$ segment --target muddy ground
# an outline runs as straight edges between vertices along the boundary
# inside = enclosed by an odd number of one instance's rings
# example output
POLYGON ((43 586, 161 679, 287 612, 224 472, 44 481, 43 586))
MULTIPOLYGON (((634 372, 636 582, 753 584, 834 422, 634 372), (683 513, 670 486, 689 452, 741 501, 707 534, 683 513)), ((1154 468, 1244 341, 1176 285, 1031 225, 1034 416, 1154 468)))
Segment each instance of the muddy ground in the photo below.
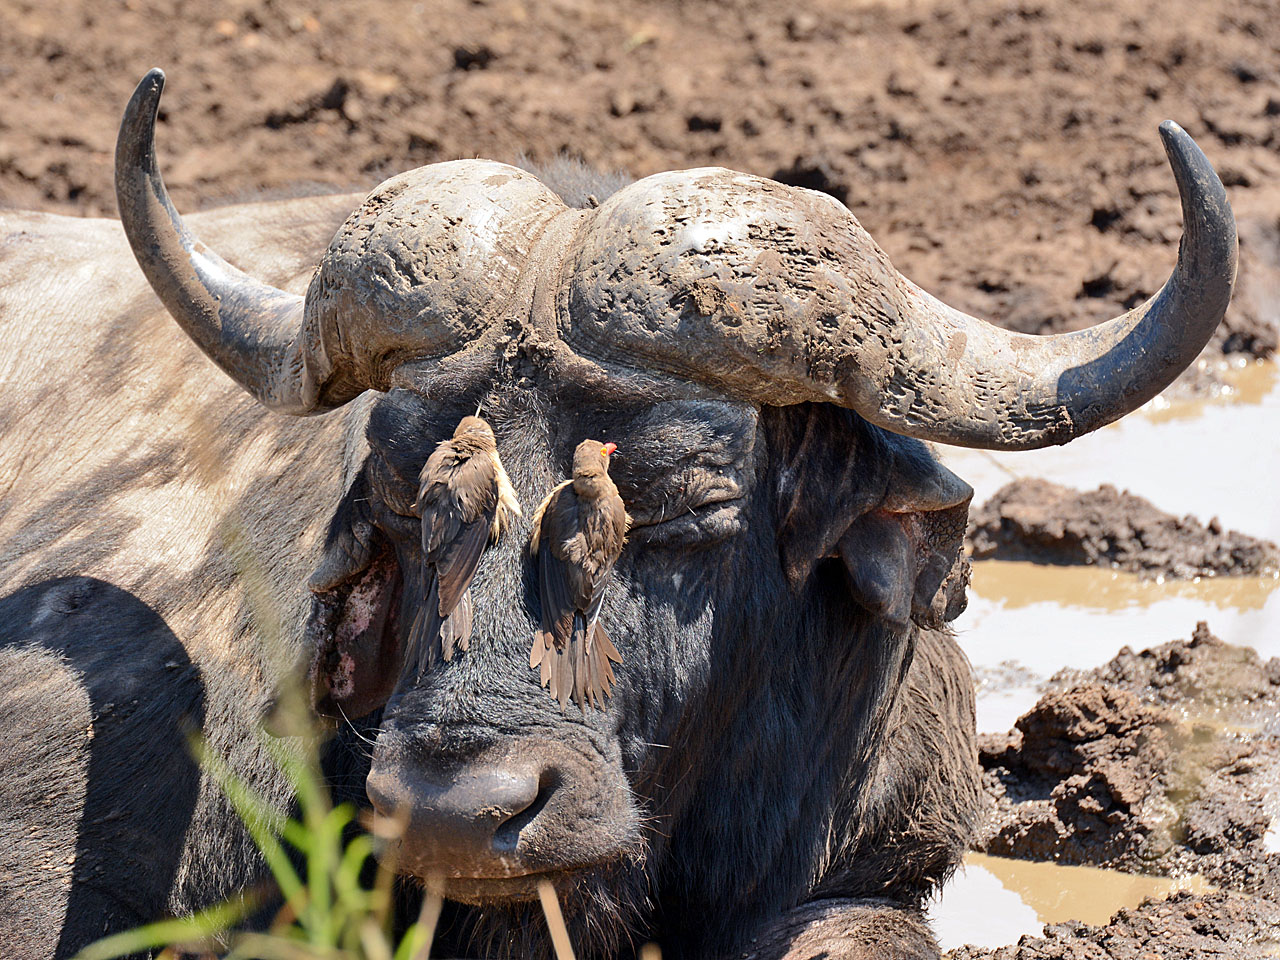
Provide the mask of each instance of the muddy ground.
POLYGON ((1280 566, 1280 553, 1274 543, 1224 528, 1215 516, 1206 524, 1189 515, 1181 518, 1162 511, 1143 497, 1105 484, 1092 491, 1080 491, 1044 479, 1032 478, 1012 481, 971 514, 966 544, 973 560, 990 559, 1076 565, 1096 565, 1151 577, 1189 579, 1198 577, 1274 575, 1280 566))
POLYGON ((1280 908, 1273 901, 1226 892, 1199 895, 1182 891, 1165 900, 1146 901, 1136 909, 1122 909, 1106 926, 1098 927, 1076 922, 1047 925, 1041 938, 1024 937, 1016 944, 992 950, 964 946, 948 953, 947 960, 1259 960, 1276 957, 1276 939, 1280 934, 1280 908))
MULTIPOLYGON (((1155 127, 1173 117, 1196 137, 1222 175, 1241 225, 1240 289, 1211 352, 1273 352, 1280 291, 1280 20, 1269 0, 1005 0, 770 3, 764 0, 606 2, 602 0, 348 0, 342 4, 284 0, 161 3, 156 0, 8 0, 0 6, 0 204, 86 215, 113 215, 112 148, 120 112, 136 80, 152 65, 170 73, 159 132, 161 164, 180 209, 264 195, 366 187, 404 168, 460 157, 545 160, 565 151, 636 177, 671 168, 719 164, 830 192, 851 208, 904 273, 954 305, 1012 328, 1041 332, 1074 329, 1119 313, 1156 291, 1174 260, 1181 216, 1155 127)), ((1245 945, 1276 937, 1275 856, 1260 852, 1259 771, 1270 767, 1277 733, 1241 732, 1195 716, 1204 698, 1193 677, 1252 676, 1258 687, 1230 708, 1275 707, 1280 667, 1256 662, 1218 671, 1227 654, 1205 634, 1151 655, 1124 653, 1098 673, 1063 680, 1008 738, 986 738, 982 756, 996 813, 986 844, 992 851, 1158 872, 1194 870, 1216 878, 1223 893, 1177 898, 1122 913, 1105 929, 1060 924, 1047 937, 995 952, 957 950, 955 958, 1248 956, 1245 945)))
POLYGON ((170 73, 159 136, 162 164, 179 208, 305 184, 360 188, 410 166, 458 157, 545 158, 569 150, 597 166, 641 176, 668 168, 720 164, 828 191, 848 204, 906 274, 956 306, 1022 330, 1067 330, 1114 315, 1156 291, 1173 261, 1181 214, 1155 126, 1172 117, 1194 134, 1223 175, 1242 225, 1242 285, 1218 346, 1261 354, 1274 349, 1280 269, 1280 24, 1267 0, 1136 0, 1122 4, 1085 0, 884 0, 613 2, 602 0, 346 0, 243 0, 167 3, 156 0, 9 0, 0 7, 0 203, 84 214, 112 214, 111 154, 119 113, 135 81, 153 64, 170 73))
POLYGON ((1118 914, 1106 928, 1066 923, 1048 928, 1045 937, 994 951, 966 948, 952 952, 951 960, 1122 957, 1149 955, 1164 958, 1261 956, 1280 942, 1280 853, 1268 851, 1265 839, 1276 811, 1276 790, 1280 783, 1280 657, 1263 662, 1253 650, 1222 643, 1202 621, 1189 637, 1136 653, 1126 647, 1112 661, 1092 671, 1064 671, 1051 680, 1051 688, 1008 734, 980 737, 980 760, 992 809, 979 849, 989 854, 1173 877, 1199 875, 1217 889, 1209 894, 1184 893, 1118 914))

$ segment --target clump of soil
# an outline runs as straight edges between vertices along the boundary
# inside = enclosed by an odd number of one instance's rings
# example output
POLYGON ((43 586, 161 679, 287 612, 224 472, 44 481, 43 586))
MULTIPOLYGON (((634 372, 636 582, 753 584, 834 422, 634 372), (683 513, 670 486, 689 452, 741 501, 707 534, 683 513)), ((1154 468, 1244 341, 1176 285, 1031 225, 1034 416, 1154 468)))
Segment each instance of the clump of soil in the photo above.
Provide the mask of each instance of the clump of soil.
POLYGON ((1177 812, 1166 800, 1164 789, 1152 789, 1152 784, 1165 783, 1172 766, 1173 745, 1167 730, 1177 722, 1173 712, 1143 704, 1128 691, 1097 683, 1086 683, 1046 696, 1016 723, 1015 730, 1006 736, 985 736, 980 742, 980 755, 989 793, 997 799, 984 851, 990 854, 1069 863, 1135 867, 1168 851, 1177 812))
MULTIPOLYGON (((1227 644, 1212 634, 1204 621, 1197 624, 1189 641, 1177 640, 1136 653, 1126 646, 1108 663, 1086 674, 1103 683, 1131 691, 1145 701, 1175 708, 1184 708, 1191 702, 1202 708, 1225 706, 1235 713, 1262 712, 1273 705, 1280 690, 1280 657, 1263 661, 1252 648, 1227 644)), ((1059 685, 1081 675, 1071 671, 1061 671, 1053 680, 1059 685)), ((1273 730, 1269 724, 1265 732, 1280 733, 1280 726, 1273 730)))
POLYGON ((1280 905, 1267 900, 1224 892, 1202 895, 1182 891, 1166 899, 1145 901, 1135 909, 1121 909, 1104 928, 1073 922, 1045 926, 1043 938, 1023 937, 1017 944, 993 949, 964 946, 947 953, 948 960, 1137 960, 1246 960, 1275 956, 1276 943, 1280 940, 1280 905))
POLYGON ((1272 818, 1266 804, 1280 768, 1280 658, 1263 663, 1253 650, 1225 644, 1199 623, 1190 641, 1177 641, 1137 654, 1125 647, 1115 659, 1095 671, 1058 674, 1052 690, 1006 734, 980 737, 979 754, 994 811, 980 848, 990 854, 1166 875, 1201 874, 1217 885, 1274 897, 1280 894, 1280 854, 1266 853, 1263 842, 1272 818))
POLYGON ((1272 574, 1280 564, 1280 552, 1273 543, 1233 531, 1224 531, 1215 517, 1206 525, 1191 516, 1179 518, 1160 510, 1144 498, 1106 484, 1086 493, 1042 479, 1020 479, 1005 485, 972 516, 968 537, 973 559, 1023 560, 1041 563, 1101 565, 1145 575, 1187 579, 1199 576, 1234 575, 1238 576, 1272 574))

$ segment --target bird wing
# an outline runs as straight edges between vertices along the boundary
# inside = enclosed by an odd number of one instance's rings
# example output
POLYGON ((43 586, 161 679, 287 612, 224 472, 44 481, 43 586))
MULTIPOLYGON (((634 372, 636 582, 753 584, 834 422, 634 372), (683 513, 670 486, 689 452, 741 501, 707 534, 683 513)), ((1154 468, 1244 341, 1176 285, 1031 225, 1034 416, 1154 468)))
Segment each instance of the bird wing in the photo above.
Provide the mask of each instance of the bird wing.
POLYGON ((571 484, 572 480, 566 480, 554 487, 536 508, 532 520, 532 529, 529 550, 531 556, 537 557, 541 548, 544 519, 548 508, 562 493, 571 484))
POLYGON ((621 664, 621 657, 599 620, 605 594, 625 541, 628 519, 623 503, 614 486, 612 495, 603 499, 598 510, 592 513, 591 538, 595 543, 597 562, 584 566, 580 588, 587 603, 580 637, 574 637, 583 644, 582 665, 585 675, 582 680, 582 686, 589 700, 602 710, 605 698, 611 695, 615 677, 610 661, 621 664))
POLYGON ((538 555, 540 598, 542 609, 542 631, 549 638, 548 647, 553 644, 561 650, 569 640, 575 613, 579 612, 572 583, 574 568, 555 555, 545 542, 538 555))
POLYGON ((570 698, 585 710, 589 705, 602 709, 611 692, 615 679, 610 661, 621 662, 621 657, 599 623, 603 601, 621 544, 612 544, 606 535, 593 551, 592 538, 579 528, 585 519, 575 497, 570 493, 550 506, 544 505, 538 554, 542 625, 531 655, 531 667, 540 667, 540 680, 564 707, 570 698))
POLYGON ((537 560, 541 621, 530 655, 530 666, 540 668, 540 681, 565 708, 574 688, 573 658, 569 649, 574 628, 575 615, 581 615, 576 606, 573 585, 576 566, 563 550, 563 540, 576 536, 578 505, 569 484, 565 483, 554 489, 536 510, 531 549, 537 560))
POLYGON ((418 508, 422 519, 421 542, 423 555, 421 576, 423 597, 415 617, 409 641, 424 666, 435 661, 438 649, 448 661, 456 645, 466 649, 473 625, 469 589, 490 536, 498 503, 491 462, 485 455, 449 460, 444 449, 428 460, 418 498, 418 508))
POLYGON ((435 639, 440 626, 436 583, 425 567, 417 574, 407 574, 403 579, 404 583, 401 604, 402 611, 415 611, 406 642, 405 668, 411 676, 419 676, 435 663, 437 658, 435 639))
POLYGON ((565 708, 570 697, 583 709, 594 705, 602 710, 616 680, 611 663, 620 663, 622 658, 599 622, 605 592, 625 540, 628 519, 622 500, 611 482, 605 497, 580 495, 569 480, 556 487, 535 510, 530 551, 537 561, 542 617, 530 654, 530 667, 539 669, 540 681, 565 708))
POLYGON ((431 475, 419 496, 422 518, 422 545, 425 564, 433 570, 439 582, 439 608, 442 618, 450 615, 473 579, 481 557, 490 539, 499 503, 494 459, 481 453, 443 465, 431 475))
POLYGON ((406 664, 419 676, 429 667, 435 664, 441 654, 446 662, 452 659, 455 649, 468 650, 473 628, 474 608, 470 590, 466 589, 448 616, 441 616, 437 579, 432 578, 422 598, 423 591, 420 587, 410 593, 406 584, 406 609, 417 609, 409 635, 406 664))
POLYGON ((440 626, 440 639, 444 660, 450 661, 456 647, 466 651, 469 647, 469 642, 472 634, 474 610, 471 593, 468 588, 463 594, 451 613, 440 626))
POLYGON ((440 548, 426 557, 426 567, 433 569, 438 586, 438 611, 445 618, 452 613, 471 583, 488 542, 491 524, 488 518, 483 518, 460 526, 454 538, 441 544, 440 548))
POLYGON ((620 541, 615 544, 610 536, 613 531, 606 528, 597 535, 589 537, 579 535, 575 540, 563 544, 576 562, 565 564, 569 570, 568 587, 575 610, 583 616, 582 637, 589 652, 597 626, 603 602, 621 546, 620 541), (587 545, 589 540, 596 541, 594 552, 587 545))

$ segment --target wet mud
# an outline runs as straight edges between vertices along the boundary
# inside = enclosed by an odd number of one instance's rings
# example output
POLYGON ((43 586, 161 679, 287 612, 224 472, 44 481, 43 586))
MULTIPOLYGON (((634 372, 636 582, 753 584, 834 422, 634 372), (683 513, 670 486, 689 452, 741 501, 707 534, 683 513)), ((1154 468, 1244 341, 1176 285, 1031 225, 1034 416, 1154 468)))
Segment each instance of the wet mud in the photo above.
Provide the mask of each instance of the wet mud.
MULTIPOLYGON (((974 562, 968 612, 956 623, 977 675, 979 730, 1007 732, 981 738, 993 818, 985 839, 1005 856, 972 858, 935 907, 944 944, 958 959, 1280 956, 1275 890, 1280 839, 1280 794, 1275 735, 1280 719, 1274 677, 1280 646, 1280 583, 1273 574, 1173 577, 1171 572, 1129 572, 1108 566, 987 560, 974 562), (1126 881, 1202 884, 1166 903, 1167 891, 1129 888, 1126 881), (975 911, 986 919, 975 926, 962 918, 975 911), (1199 619, 1214 626, 1187 630, 1199 619)), ((1087 491, 1106 484, 1142 492, 1175 517, 1223 518, 1218 526, 1280 541, 1280 514, 1270 490, 1277 404, 1273 363, 1219 367, 1222 383, 1203 391, 1169 391, 1138 413, 1067 448, 1024 456, 944 450, 948 463, 974 485, 979 503, 992 498, 1014 478, 1043 475, 1087 491)), ((1113 520, 1123 530, 1136 525, 1118 511, 1113 520)))
POLYGON ((1280 939, 1280 855, 1274 833, 1280 777, 1280 657, 1264 661, 1254 650, 1221 642, 1202 621, 1189 637, 1137 652, 1126 648, 1099 669, 1059 672, 1034 708, 1020 717, 1010 733, 982 735, 978 753, 992 810, 979 849, 993 856, 1091 866, 1150 876, 1195 877, 1216 889, 1177 893, 1122 910, 1107 924, 1065 923, 1048 927, 1043 938, 996 950, 956 949, 952 959, 1143 956, 1138 946, 1159 944, 1158 957, 1263 956, 1261 942, 1280 939), (1128 941, 1135 952, 1113 949, 1128 941))
POLYGON ((967 542, 973 560, 996 559, 1067 565, 1097 565, 1153 577, 1185 579, 1219 576, 1256 576, 1274 574, 1280 564, 1280 553, 1274 543, 1224 528, 1215 516, 1205 524, 1189 515, 1180 518, 1159 509, 1142 497, 1107 484, 1085 493, 1044 479, 1029 478, 1010 482, 972 514, 967 542))
POLYGON ((1140 960, 1247 960, 1275 957, 1280 946, 1280 907, 1275 902, 1228 892, 1205 894, 1180 892, 1167 899, 1149 900, 1137 907, 1120 910, 1107 924, 1095 926, 1076 921, 1047 925, 1042 937, 1023 937, 1017 944, 991 949, 963 946, 947 953, 948 960, 1140 960))

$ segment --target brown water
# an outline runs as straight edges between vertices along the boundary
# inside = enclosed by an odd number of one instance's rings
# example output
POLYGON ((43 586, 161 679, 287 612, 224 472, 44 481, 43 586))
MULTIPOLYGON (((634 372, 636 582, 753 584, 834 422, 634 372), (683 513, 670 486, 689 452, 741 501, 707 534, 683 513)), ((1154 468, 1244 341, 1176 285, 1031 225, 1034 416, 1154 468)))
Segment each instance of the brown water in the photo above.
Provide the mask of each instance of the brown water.
POLYGON ((1077 606, 1105 612, 1115 612, 1137 607, 1149 607, 1173 598, 1181 598, 1223 611, 1262 610, 1280 584, 1277 576, 1255 577, 1210 577, 1191 580, 1157 580, 1091 566, 1048 566, 1025 562, 984 561, 973 564, 972 590, 1008 609, 1018 609, 1039 603, 1056 603, 1066 606, 1077 606))
POLYGON ((1213 888, 1199 876, 1177 879, 1133 875, 1098 868, 1016 860, 973 853, 966 856, 964 867, 929 914, 945 950, 967 943, 982 946, 996 946, 1013 943, 1024 933, 1039 934, 1042 925, 1076 919, 1093 925, 1105 925, 1118 909, 1135 907, 1148 898, 1159 898, 1184 889, 1197 893, 1211 892, 1213 888))
POLYGON ((1226 382, 1223 387, 1214 389, 1202 397, 1170 401, 1161 396, 1156 398, 1139 412, 1154 423, 1163 423, 1196 418, 1211 406, 1222 407, 1259 405, 1276 386, 1280 371, 1273 362, 1254 362, 1241 359, 1228 363, 1222 374, 1226 382))
MULTIPOLYGON (((954 625, 979 678, 978 729, 1002 732, 1036 702, 1042 684, 1062 667, 1091 668, 1107 661, 1124 645, 1139 649, 1190 635, 1197 620, 1206 620, 1215 634, 1230 642, 1253 646, 1265 657, 1280 655, 1280 580, 1272 578, 1207 578, 1196 581, 1157 581, 1103 569, 986 561, 974 564, 969 608, 954 625)), ((1217 515, 1223 526, 1280 542, 1280 371, 1272 362, 1237 365, 1226 372, 1228 387, 1207 397, 1167 402, 1160 397, 1132 416, 1064 447, 1022 453, 994 453, 948 448, 940 450, 947 465, 975 487, 975 504, 982 504, 1012 477, 1043 477, 1087 491, 1105 482, 1129 490, 1178 515, 1191 513, 1205 522, 1217 515)), ((1023 934, 1039 935, 1043 924, 1072 919, 1104 924, 1116 910, 1179 889, 1207 890, 1201 880, 1172 881, 1101 870, 969 855, 965 870, 947 886, 931 913, 945 950, 967 942, 989 946, 1013 943, 1023 934)), ((1274 826, 1267 845, 1280 850, 1280 831, 1274 826)))
POLYGON ((1223 372, 1229 387, 1213 396, 1166 401, 1162 396, 1120 421, 1066 445, 1038 451, 995 453, 957 448, 940 448, 945 462, 975 487, 975 503, 982 503, 1013 477, 1043 477, 1083 489, 1094 489, 1102 482, 1129 489, 1174 514, 1192 513, 1206 521, 1216 514, 1225 526, 1275 540, 1280 538, 1280 497, 1276 497, 1276 479, 1280 474, 1280 370, 1272 361, 1232 365, 1223 372))
POLYGON ((1215 634, 1229 642, 1252 646, 1264 657, 1280 655, 1280 581, 1273 578, 1204 578, 1199 581, 1150 581, 1131 574, 1086 567, 1053 567, 1013 562, 987 561, 975 563, 968 610, 956 622, 959 638, 979 677, 978 721, 980 731, 1004 731, 1035 702, 1041 684, 1063 667, 1090 668, 1108 661, 1123 646, 1139 649, 1189 636, 1197 621, 1206 620, 1215 634))
MULTIPOLYGON (((1035 701, 1038 685, 1062 667, 1088 668, 1104 662, 1126 645, 1139 649, 1189 635, 1196 622, 1203 619, 1225 641, 1253 646, 1265 657, 1280 655, 1280 580, 1272 578, 1205 578, 1198 581, 1154 581, 1119 572, 1085 567, 1038 567, 1030 564, 987 561, 975 564, 969 608, 956 623, 961 642, 984 682, 980 690, 979 725, 982 730, 1004 730, 1035 701)), ((1205 521, 1218 516, 1224 526, 1280 542, 1280 387, 1280 368, 1269 362, 1251 362, 1226 369, 1227 387, 1209 396, 1169 402, 1160 397, 1131 416, 1065 446, 1041 451, 1001 453, 941 448, 945 462, 975 487, 975 503, 982 503, 1014 476, 1042 476, 1086 491, 1106 482, 1129 489, 1176 515, 1190 513, 1205 521)))

